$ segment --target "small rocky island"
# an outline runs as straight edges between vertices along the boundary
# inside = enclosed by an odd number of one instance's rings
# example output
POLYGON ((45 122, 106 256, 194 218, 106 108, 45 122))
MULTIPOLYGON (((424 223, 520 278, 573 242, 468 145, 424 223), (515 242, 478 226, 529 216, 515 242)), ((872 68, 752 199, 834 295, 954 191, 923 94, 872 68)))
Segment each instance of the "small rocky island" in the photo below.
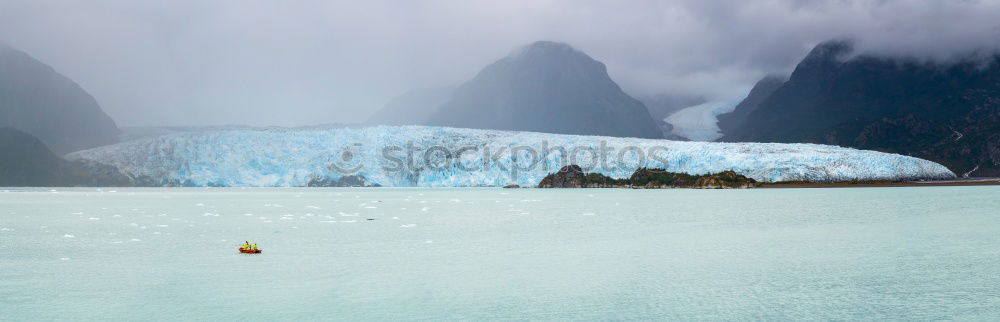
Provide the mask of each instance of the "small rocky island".
POLYGON ((660 169, 641 168, 635 171, 629 179, 616 179, 597 173, 586 173, 577 165, 567 165, 555 173, 547 175, 539 184, 538 188, 624 188, 647 189, 682 188, 709 189, 754 188, 760 185, 757 181, 731 171, 725 171, 718 173, 702 175, 694 175, 670 172, 660 169))

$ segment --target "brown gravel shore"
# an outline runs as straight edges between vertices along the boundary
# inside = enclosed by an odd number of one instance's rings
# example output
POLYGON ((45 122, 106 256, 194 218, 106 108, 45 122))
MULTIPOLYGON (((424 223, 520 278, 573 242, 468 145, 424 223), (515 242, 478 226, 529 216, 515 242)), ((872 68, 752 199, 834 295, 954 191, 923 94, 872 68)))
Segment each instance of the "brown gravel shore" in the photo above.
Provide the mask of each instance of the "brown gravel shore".
POLYGON ((899 182, 887 181, 840 182, 836 183, 787 182, 771 183, 762 184, 759 188, 838 188, 861 187, 909 187, 932 186, 969 186, 992 185, 1000 185, 1000 178, 965 178, 961 179, 941 180, 915 181, 903 181, 899 182))

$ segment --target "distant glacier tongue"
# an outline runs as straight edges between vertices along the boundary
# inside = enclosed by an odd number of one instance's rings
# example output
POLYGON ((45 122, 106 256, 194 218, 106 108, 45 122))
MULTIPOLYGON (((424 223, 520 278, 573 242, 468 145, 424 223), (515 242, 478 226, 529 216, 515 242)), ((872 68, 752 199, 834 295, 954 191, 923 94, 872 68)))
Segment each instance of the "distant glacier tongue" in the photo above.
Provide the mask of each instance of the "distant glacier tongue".
POLYGON ((93 161, 114 166, 130 177, 154 185, 163 184, 201 186, 303 186, 313 179, 335 180, 347 175, 357 175, 382 186, 501 186, 509 184, 533 186, 545 176, 569 164, 578 164, 586 170, 620 178, 627 177, 639 167, 662 168, 669 171, 702 174, 731 170, 760 181, 806 181, 895 180, 929 178, 951 178, 955 175, 943 166, 927 160, 892 154, 813 144, 680 142, 663 140, 585 136, 418 126, 379 126, 362 128, 300 129, 250 129, 191 132, 148 138, 72 153, 66 158, 93 161))

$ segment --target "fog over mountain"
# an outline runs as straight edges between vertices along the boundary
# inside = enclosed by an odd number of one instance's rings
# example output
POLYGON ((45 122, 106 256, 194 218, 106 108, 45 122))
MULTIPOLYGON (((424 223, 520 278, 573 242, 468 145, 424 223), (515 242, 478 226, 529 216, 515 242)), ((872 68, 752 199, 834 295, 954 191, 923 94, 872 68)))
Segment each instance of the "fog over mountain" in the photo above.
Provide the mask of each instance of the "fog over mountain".
POLYGON ((818 45, 799 65, 787 80, 768 91, 766 79, 755 88, 758 93, 751 93, 722 123, 726 141, 773 142, 803 142, 836 145, 915 156, 937 162, 948 167, 955 173, 968 176, 1000 176, 1000 55, 993 55, 988 64, 980 57, 950 64, 931 63, 908 59, 886 58, 865 54, 854 54, 852 42, 847 40, 835 40, 818 45))
POLYGON ((567 44, 547 41, 539 41, 516 50, 506 57, 485 67, 471 80, 458 87, 448 100, 432 113, 426 124, 452 127, 526 131, 563 134, 598 135, 622 137, 663 138, 662 134, 644 105, 624 92, 607 74, 606 66, 567 44))
POLYGON ((72 80, 67 78, 51 67, 20 51, 0 43, 0 127, 14 127, 37 138, 58 154, 64 154, 70 152, 114 143, 118 141, 119 130, 114 122, 101 108, 92 96, 72 80))
POLYGON ((812 47, 827 39, 848 38, 856 40, 856 52, 892 56, 908 56, 923 60, 948 61, 977 50, 991 53, 1000 43, 1000 1, 807 1, 785 0, 743 1, 703 0, 657 1, 458 1, 319 1, 271 2, 178 0, 174 1, 50 1, 0 0, 0 40, 46 63, 87 90, 119 126, 158 125, 298 125, 363 122, 395 96, 414 89, 452 86, 472 78, 478 70, 518 46, 542 39, 568 43, 606 65, 610 75, 624 91, 636 97, 676 95, 714 99, 734 96, 732 91, 744 91, 767 74, 789 74, 812 47))

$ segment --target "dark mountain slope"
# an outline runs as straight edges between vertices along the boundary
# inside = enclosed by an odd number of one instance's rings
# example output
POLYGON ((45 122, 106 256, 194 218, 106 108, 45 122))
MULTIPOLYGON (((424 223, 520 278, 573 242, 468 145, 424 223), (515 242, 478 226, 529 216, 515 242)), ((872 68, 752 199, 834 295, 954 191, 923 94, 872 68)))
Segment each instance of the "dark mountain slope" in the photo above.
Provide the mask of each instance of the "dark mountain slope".
POLYGON ((0 43, 0 126, 13 126, 37 137, 58 154, 110 144, 117 142, 118 129, 112 119, 102 111, 95 99, 71 80, 60 74, 47 65, 34 59, 26 54, 0 43))
POLYGON ((38 139, 27 133, 11 127, 0 127, 0 186, 88 186, 129 185, 128 180, 123 176, 105 166, 66 161, 53 153, 38 139))
POLYGON ((626 94, 609 77, 604 64, 565 44, 550 42, 536 42, 486 67, 473 79, 460 86, 451 97, 427 122, 431 125, 488 129, 532 131, 551 133, 651 138, 662 138, 661 132, 642 103, 626 94))
POLYGON ((785 142, 807 142, 840 145, 910 155, 941 163, 960 175, 983 176, 1000 176, 1000 56, 993 56, 986 61, 970 59, 945 65, 913 60, 860 55, 850 58, 852 47, 848 41, 832 41, 817 46, 798 66, 787 82, 750 111, 742 125, 727 132, 724 139, 728 141, 785 142))
POLYGON ((751 90, 746 98, 737 105, 732 112, 717 115, 718 125, 723 134, 730 133, 735 130, 741 128, 748 115, 758 107, 763 101, 784 84, 787 78, 783 76, 769 75, 758 81, 751 90))

